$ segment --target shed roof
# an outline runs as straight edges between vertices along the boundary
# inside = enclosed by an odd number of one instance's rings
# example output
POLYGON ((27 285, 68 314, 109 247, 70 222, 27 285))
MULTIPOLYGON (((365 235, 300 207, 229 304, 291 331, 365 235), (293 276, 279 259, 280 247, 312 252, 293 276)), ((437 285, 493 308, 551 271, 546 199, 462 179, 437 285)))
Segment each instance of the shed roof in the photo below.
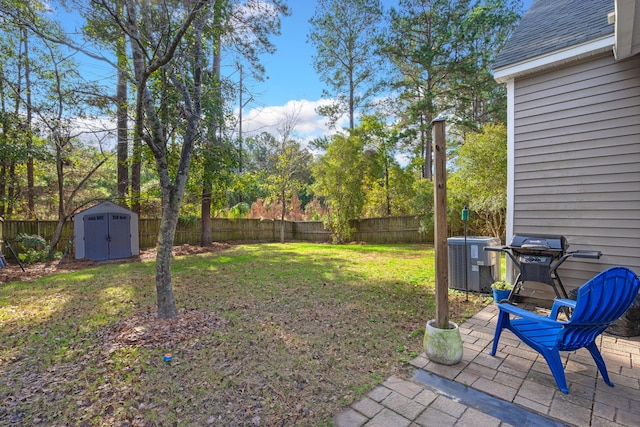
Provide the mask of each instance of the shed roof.
POLYGON ((559 50, 591 41, 614 33, 616 27, 608 23, 607 15, 615 10, 615 0, 535 0, 499 54, 493 66, 494 70, 524 61, 559 50))
POLYGON ((90 215, 101 212, 113 212, 133 214, 133 216, 137 217, 137 214, 129 209, 122 207, 110 201, 104 201, 86 209, 76 213, 73 217, 81 217, 86 215, 90 215))

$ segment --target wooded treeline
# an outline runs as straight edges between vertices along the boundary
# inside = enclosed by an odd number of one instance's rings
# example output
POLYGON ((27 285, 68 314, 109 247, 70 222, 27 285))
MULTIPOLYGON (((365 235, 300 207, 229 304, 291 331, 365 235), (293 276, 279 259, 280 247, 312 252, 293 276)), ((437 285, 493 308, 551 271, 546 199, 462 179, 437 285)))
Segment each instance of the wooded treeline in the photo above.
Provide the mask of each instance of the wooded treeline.
MULTIPOLYGON (((349 130, 306 146, 295 138, 298 121, 295 110, 281 120, 279 135, 264 134, 238 140, 237 119, 232 114, 241 87, 220 72, 221 62, 232 56, 248 75, 265 76, 258 57, 277 48, 267 37, 278 32, 280 18, 289 12, 283 2, 273 2, 270 8, 253 1, 211 1, 202 23, 203 57, 202 73, 202 121, 180 213, 182 217, 200 217, 205 204, 217 216, 245 216, 296 219, 330 219, 338 233, 343 218, 429 213, 429 184, 419 182, 430 177, 430 123, 437 113, 449 113, 455 147, 490 123, 504 123, 504 90, 493 81, 488 66, 519 17, 518 2, 428 1, 400 1, 398 8, 386 10, 379 1, 319 1, 308 39, 316 49, 314 65, 327 85, 326 96, 331 102, 319 112, 335 122, 344 113, 349 117, 349 130), (336 184, 347 164, 354 169, 349 180, 336 184), (247 32, 262 43, 246 46, 247 32)), ((125 1, 47 3, 8 1, 0 9, 0 54, 3 60, 0 69, 0 216, 9 219, 58 219, 103 199, 115 200, 147 218, 161 215, 159 178, 153 169, 153 155, 134 131, 136 86, 126 74, 134 68, 126 41, 132 35, 117 26, 125 16, 125 1), (76 48, 104 60, 87 65, 67 53, 76 48), (61 24, 73 17, 83 24, 80 36, 70 37, 71 26, 61 24), (81 71, 97 66, 107 78, 93 79, 81 71), (64 5, 77 11, 64 12, 64 5)), ((153 90, 165 98, 160 117, 165 137, 174 141, 185 131, 181 104, 172 93, 176 90, 170 75, 158 69, 159 79, 153 90)), ((486 220, 488 208, 474 203, 475 194, 454 194, 486 220)), ((179 144, 167 143, 168 157, 178 155, 179 144)), ((499 234, 476 223, 479 232, 499 234)))
POLYGON ((241 123, 243 100, 252 97, 241 76, 260 81, 267 76, 260 57, 276 50, 273 37, 280 33, 281 19, 297 19, 284 0, 167 0, 159 3, 146 0, 6 0, 0 3, 0 216, 10 219, 54 219, 58 222, 50 244, 56 246, 66 222, 77 211, 108 198, 146 217, 160 216, 156 278, 161 318, 175 315, 170 279, 170 255, 179 218, 203 218, 200 244, 212 242, 211 216, 243 217, 264 216, 281 219, 322 219, 337 243, 353 239, 352 219, 418 214, 428 221, 432 211, 431 121, 439 114, 447 114, 450 143, 450 217, 454 227, 464 204, 472 210, 470 229, 477 234, 503 235, 506 200, 506 91, 492 79, 490 64, 520 17, 519 0, 399 0, 397 7, 385 8, 381 0, 318 0, 307 40, 316 50, 311 62, 326 86, 324 105, 317 110, 333 126, 347 116, 349 125, 335 134, 305 143, 295 136, 301 113, 296 107, 282 116, 275 133, 243 137, 241 123), (238 85, 222 65, 233 65, 241 80, 238 85), (234 114, 239 99, 240 115, 234 114))

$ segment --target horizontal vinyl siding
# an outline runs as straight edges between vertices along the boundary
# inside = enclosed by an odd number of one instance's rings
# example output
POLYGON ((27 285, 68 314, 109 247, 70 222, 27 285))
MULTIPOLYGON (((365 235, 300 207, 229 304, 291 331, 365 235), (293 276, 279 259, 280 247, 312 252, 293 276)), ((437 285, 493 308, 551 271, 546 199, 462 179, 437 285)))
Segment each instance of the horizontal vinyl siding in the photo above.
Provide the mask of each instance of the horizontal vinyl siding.
POLYGON ((513 233, 541 233, 566 235, 571 245, 570 250, 590 249, 603 251, 601 260, 567 260, 559 271, 566 288, 578 286, 598 272, 613 265, 625 265, 640 273, 640 56, 619 63, 608 55, 515 81, 515 141, 514 214, 513 233))

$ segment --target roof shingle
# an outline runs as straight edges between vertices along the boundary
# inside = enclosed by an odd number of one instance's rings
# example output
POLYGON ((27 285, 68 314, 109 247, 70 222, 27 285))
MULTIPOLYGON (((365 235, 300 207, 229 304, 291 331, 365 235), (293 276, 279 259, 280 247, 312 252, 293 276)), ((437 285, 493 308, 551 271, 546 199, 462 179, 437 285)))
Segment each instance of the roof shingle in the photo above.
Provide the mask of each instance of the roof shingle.
POLYGON ((607 23, 607 15, 615 9, 614 0, 535 0, 499 54, 493 66, 494 70, 545 54, 600 38, 614 33, 614 26, 607 23))

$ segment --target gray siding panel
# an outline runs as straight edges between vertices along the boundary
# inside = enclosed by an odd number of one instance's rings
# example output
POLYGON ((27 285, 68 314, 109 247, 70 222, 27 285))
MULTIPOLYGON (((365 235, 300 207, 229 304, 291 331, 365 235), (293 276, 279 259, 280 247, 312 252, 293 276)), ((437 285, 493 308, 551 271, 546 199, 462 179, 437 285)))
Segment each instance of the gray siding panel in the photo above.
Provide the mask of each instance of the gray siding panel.
POLYGON ((613 265, 625 265, 640 273, 640 56, 618 63, 608 55, 515 81, 515 149, 514 216, 513 229, 515 233, 547 233, 567 235, 572 250, 593 249, 603 251, 601 260, 568 260, 559 271, 567 288, 578 286, 598 272, 613 265))
MULTIPOLYGON (((591 147, 584 144, 585 142, 602 140, 600 141, 605 141, 611 138, 620 137, 624 136, 629 137, 637 136, 640 131, 640 124, 625 124, 624 126, 618 127, 604 127, 587 132, 579 128, 572 129, 575 133, 563 133, 570 129, 559 129, 558 133, 552 136, 544 138, 546 140, 544 145, 540 145, 540 139, 536 139, 535 135, 527 134, 521 135, 524 148, 527 142, 532 142, 531 146, 537 147, 541 150, 547 151, 557 144, 562 145, 573 142, 581 142, 581 149, 588 149, 591 147)), ((561 147, 557 147, 558 151, 567 151, 561 147)), ((609 126, 612 124, 606 124, 609 126)))
POLYGON ((558 74, 554 72, 534 75, 530 77, 519 86, 523 103, 558 94, 575 94, 571 97, 579 99, 588 96, 593 96, 615 88, 624 85, 624 81, 636 79, 633 61, 622 61, 612 65, 608 56, 601 56, 594 59, 592 58, 578 62, 568 68, 562 68, 565 72, 558 74), (616 72, 616 79, 609 78, 610 69, 616 72))
MULTIPOLYGON (((606 103, 604 112, 614 111, 635 106, 637 97, 640 96, 640 86, 636 87, 628 88, 608 92, 592 96, 589 100, 592 106, 596 108, 601 104, 606 103), (616 98, 613 102, 611 99, 612 96, 616 98)), ((558 101, 553 106, 556 112, 563 112, 563 117, 556 120, 552 119, 548 122, 550 126, 556 127, 562 124, 560 120, 565 119, 569 119, 575 116, 583 116, 585 113, 584 109, 585 107, 583 99, 573 99, 569 101, 558 101)), ((524 113, 517 116, 516 117, 520 131, 526 131, 525 127, 532 124, 539 125, 539 115, 549 113, 549 106, 534 106, 524 113)))
POLYGON ((547 145, 543 146, 521 142, 519 147, 520 153, 519 161, 518 165, 524 168, 531 163, 530 156, 541 156, 534 163, 540 164, 541 163, 564 161, 578 159, 616 155, 627 156, 638 156, 636 145, 629 142, 629 135, 620 135, 602 138, 591 139, 593 133, 578 142, 571 141, 560 144, 554 143, 552 145, 550 138, 547 142, 547 145))

